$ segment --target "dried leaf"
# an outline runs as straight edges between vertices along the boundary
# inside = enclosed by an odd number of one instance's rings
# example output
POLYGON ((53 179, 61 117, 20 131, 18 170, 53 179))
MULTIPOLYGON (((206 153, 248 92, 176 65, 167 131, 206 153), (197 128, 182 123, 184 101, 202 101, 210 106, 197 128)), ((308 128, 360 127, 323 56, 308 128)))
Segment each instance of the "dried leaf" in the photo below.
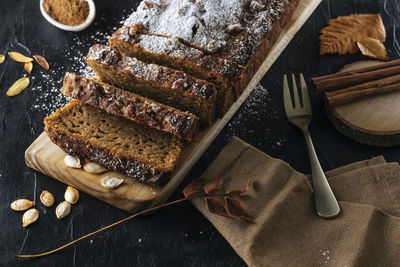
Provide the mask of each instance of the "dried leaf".
POLYGON ((206 205, 209 212, 212 213, 229 218, 233 218, 227 213, 227 211, 222 202, 221 202, 217 199, 209 197, 205 197, 204 200, 205 198, 206 205))
POLYGON ((226 194, 229 195, 240 195, 244 193, 244 192, 249 190, 251 188, 252 182, 249 178, 245 188, 241 190, 239 189, 230 190, 226 190, 226 194))
POLYGON ((254 221, 244 209, 240 202, 237 200, 230 197, 225 197, 225 201, 227 210, 229 214, 229 215, 233 216, 238 217, 249 222, 255 223, 254 222, 254 221))
POLYGON ((19 79, 7 90, 6 95, 9 96, 13 96, 17 95, 23 91, 24 89, 28 87, 30 82, 28 77, 23 77, 19 79))
POLYGON ((363 55, 377 59, 384 60, 388 60, 387 53, 385 46, 378 40, 373 38, 363 38, 357 42, 357 44, 359 48, 363 55))
POLYGON ((31 62, 25 62, 24 65, 24 69, 30 74, 32 71, 33 67, 33 63, 31 62))
POLYGON ((320 55, 337 53, 341 55, 348 53, 353 54, 358 51, 357 41, 363 38, 368 38, 366 37, 374 38, 383 43, 386 37, 386 33, 380 14, 360 14, 358 15, 354 15, 339 17, 328 22, 328 26, 321 30, 320 41, 320 55))
POLYGON ((207 182, 204 187, 204 190, 206 194, 209 194, 215 191, 220 190, 223 186, 225 179, 225 175, 222 174, 215 177, 207 182))
POLYGON ((248 181, 246 185, 245 190, 246 191, 250 190, 252 186, 252 180, 250 179, 248 179, 248 181))
POLYGON ((240 195, 246 191, 244 190, 235 189, 233 190, 226 190, 226 194, 229 195, 240 195))
POLYGON ((0 55, 0 64, 4 62, 5 58, 5 56, 1 54, 0 55))
POLYGON ((25 56, 20 53, 16 52, 8 52, 9 57, 15 61, 25 63, 25 62, 29 62, 33 61, 33 59, 29 57, 27 57, 25 56))
POLYGON ((190 197, 202 191, 202 188, 204 183, 204 179, 203 178, 199 178, 194 180, 188 184, 186 186, 183 190, 183 193, 185 197, 186 198, 190 197))
POLYGON ((46 59, 43 57, 39 55, 34 55, 33 57, 41 67, 42 67, 46 70, 50 69, 49 68, 49 65, 46 59))

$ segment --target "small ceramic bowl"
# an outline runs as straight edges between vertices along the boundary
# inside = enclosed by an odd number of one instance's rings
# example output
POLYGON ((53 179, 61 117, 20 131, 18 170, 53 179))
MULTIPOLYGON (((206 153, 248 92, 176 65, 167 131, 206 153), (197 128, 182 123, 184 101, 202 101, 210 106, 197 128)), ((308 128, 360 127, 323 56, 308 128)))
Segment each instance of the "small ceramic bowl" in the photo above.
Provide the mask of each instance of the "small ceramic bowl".
POLYGON ((44 0, 40 0, 40 9, 42 14, 47 21, 56 27, 66 31, 81 31, 87 28, 93 21, 94 20, 96 11, 95 6, 93 0, 85 0, 88 2, 89 8, 89 13, 87 18, 82 24, 73 26, 63 24, 53 19, 45 10, 42 4, 46 1, 44 0))

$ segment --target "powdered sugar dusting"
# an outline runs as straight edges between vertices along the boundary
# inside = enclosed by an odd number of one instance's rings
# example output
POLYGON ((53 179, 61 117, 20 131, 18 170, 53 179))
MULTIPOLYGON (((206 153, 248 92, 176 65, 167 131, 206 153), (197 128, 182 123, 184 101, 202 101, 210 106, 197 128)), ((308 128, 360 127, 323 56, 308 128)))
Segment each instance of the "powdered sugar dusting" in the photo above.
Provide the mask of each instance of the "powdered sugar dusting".
POLYGON ((254 144, 258 147, 262 147, 267 144, 273 149, 278 149, 284 145, 287 141, 287 140, 280 136, 271 133, 272 129, 265 126, 265 120, 272 121, 280 119, 280 115, 278 106, 279 104, 274 101, 269 90, 260 83, 255 88, 253 91, 241 106, 235 116, 227 125, 228 135, 232 135, 246 139, 252 140, 250 139, 258 140, 259 132, 264 132, 265 139, 261 142, 254 144), (251 118, 252 122, 252 127, 248 127, 248 118, 251 118), (252 138, 253 134, 255 138, 252 138))
POLYGON ((124 41, 137 43, 139 38, 141 48, 148 52, 164 53, 171 55, 179 51, 178 57, 182 58, 196 53, 195 48, 210 54, 218 53, 222 56, 242 65, 247 65, 248 61, 262 41, 271 30, 273 26, 292 5, 289 0, 242 0, 238 1, 224 0, 219 1, 205 0, 150 0, 141 2, 137 10, 126 20, 125 25, 114 37, 124 41), (156 36, 159 38, 144 38, 137 32, 148 34, 144 36, 156 36))
POLYGON ((189 0, 157 0, 153 1, 142 1, 136 12, 131 15, 124 25, 133 25, 135 24, 143 26, 146 33, 162 35, 173 37, 178 37, 194 45, 202 48, 210 52, 212 52, 225 45, 231 30, 242 27, 240 18, 243 16, 246 1, 219 0, 221 1, 199 0, 195 1, 189 0))

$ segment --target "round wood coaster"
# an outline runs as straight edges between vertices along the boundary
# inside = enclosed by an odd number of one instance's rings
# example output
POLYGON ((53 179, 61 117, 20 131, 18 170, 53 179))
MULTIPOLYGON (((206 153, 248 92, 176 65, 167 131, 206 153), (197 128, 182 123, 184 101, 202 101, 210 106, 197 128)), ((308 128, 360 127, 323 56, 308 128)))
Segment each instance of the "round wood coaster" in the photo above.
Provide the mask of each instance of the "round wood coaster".
MULTIPOLYGON (((396 91, 391 93, 373 96, 351 103, 331 108, 326 105, 327 114, 333 125, 342 133, 348 137, 358 142, 365 144, 386 147, 400 145, 400 91, 396 91)), ((380 61, 360 61, 345 66, 341 71, 347 71, 365 67, 381 63, 380 61)))

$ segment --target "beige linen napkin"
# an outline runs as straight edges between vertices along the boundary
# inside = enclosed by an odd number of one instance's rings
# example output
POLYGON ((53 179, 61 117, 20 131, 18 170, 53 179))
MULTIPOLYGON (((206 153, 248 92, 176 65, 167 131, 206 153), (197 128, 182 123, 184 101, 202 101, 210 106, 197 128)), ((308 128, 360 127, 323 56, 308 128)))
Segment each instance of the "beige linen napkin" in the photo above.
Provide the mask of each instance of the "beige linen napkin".
POLYGON ((249 266, 315 266, 319 265, 334 266, 400 266, 400 218, 395 216, 400 216, 400 166, 396 163, 386 163, 382 157, 355 163, 333 170, 327 173, 331 186, 339 201, 342 210, 338 217, 332 220, 322 219, 316 215, 313 201, 312 188, 307 177, 293 169, 284 161, 270 157, 238 139, 233 138, 201 177, 209 179, 223 173, 227 176, 224 188, 232 189, 243 188, 249 178, 253 180, 253 189, 247 192, 240 200, 247 211, 255 220, 255 225, 241 220, 234 220, 209 213, 202 199, 194 199, 193 203, 211 222, 249 266))

